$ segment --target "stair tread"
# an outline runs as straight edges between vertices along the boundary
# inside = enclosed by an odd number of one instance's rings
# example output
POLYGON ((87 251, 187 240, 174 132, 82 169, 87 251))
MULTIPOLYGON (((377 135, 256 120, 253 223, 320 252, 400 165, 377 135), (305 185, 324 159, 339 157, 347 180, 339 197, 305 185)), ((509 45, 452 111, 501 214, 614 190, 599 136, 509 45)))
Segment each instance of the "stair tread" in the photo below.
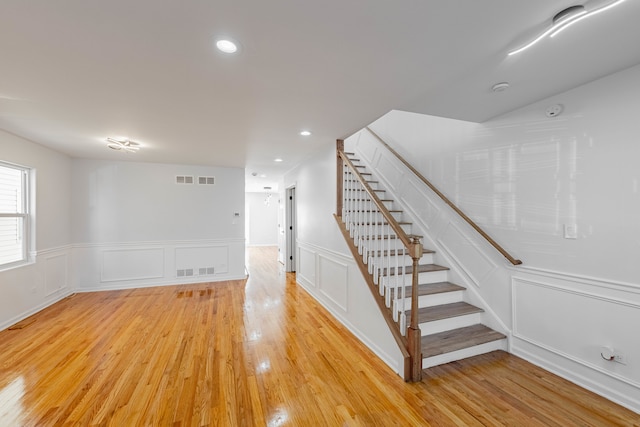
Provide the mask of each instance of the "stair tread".
MULTIPOLYGON (((422 296, 442 294, 450 292, 462 291, 467 290, 463 287, 446 281, 444 282, 439 282, 423 284, 418 285, 418 297, 422 296)), ((405 286, 405 294, 407 298, 411 298, 411 286, 405 286)), ((391 293, 392 299, 394 294, 395 288, 391 288, 391 293)))
MULTIPOLYGON (((431 295, 452 292, 460 291, 464 291, 465 288, 450 282, 439 282, 424 284, 420 284, 418 287, 418 296, 431 295)), ((406 286, 405 291, 406 295, 410 296, 411 286, 406 286)))
MULTIPOLYGON (((373 222, 364 222, 362 223, 356 222, 355 225, 364 225, 368 226, 377 225, 389 225, 389 223, 387 222, 377 223, 373 222)), ((396 222, 400 225, 412 225, 412 223, 411 222, 401 221, 396 222)))
POLYGON ((505 335, 481 324, 478 324, 470 326, 424 336, 421 339, 422 357, 425 358, 447 353, 506 338, 505 335))
MULTIPOLYGON (((430 272, 450 270, 448 267, 442 266, 435 264, 420 264, 418 267, 418 272, 421 273, 430 272)), ((407 274, 411 274, 413 271, 413 267, 408 265, 405 271, 407 274)), ((391 267, 389 270, 389 275, 395 275, 395 267, 391 267)), ((387 268, 383 268, 381 275, 386 276, 387 274, 387 268)))
MULTIPOLYGON (((465 315, 483 312, 483 309, 464 302, 457 302, 453 303, 427 307, 419 308, 418 315, 419 323, 431 322, 465 315)), ((412 310, 408 310, 406 314, 409 319, 412 310)))
MULTIPOLYGON (((398 252, 399 254, 399 250, 393 249, 390 251, 385 250, 383 251, 380 250, 376 251, 370 251, 370 253, 374 256, 395 256, 398 252)), ((424 249, 422 254, 430 254, 435 253, 434 251, 426 249, 424 249)), ((406 256, 409 256, 408 252, 404 252, 406 256)))

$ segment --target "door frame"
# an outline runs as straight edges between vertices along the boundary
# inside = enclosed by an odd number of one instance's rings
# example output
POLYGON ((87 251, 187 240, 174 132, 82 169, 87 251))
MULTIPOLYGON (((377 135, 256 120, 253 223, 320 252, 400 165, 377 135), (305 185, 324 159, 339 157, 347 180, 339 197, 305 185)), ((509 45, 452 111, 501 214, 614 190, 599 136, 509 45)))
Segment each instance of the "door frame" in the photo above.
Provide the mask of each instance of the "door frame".
POLYGON ((286 272, 296 272, 297 256, 297 244, 296 240, 297 236, 297 217, 296 194, 296 186, 294 185, 285 189, 285 225, 285 245, 286 249, 285 260, 286 272))

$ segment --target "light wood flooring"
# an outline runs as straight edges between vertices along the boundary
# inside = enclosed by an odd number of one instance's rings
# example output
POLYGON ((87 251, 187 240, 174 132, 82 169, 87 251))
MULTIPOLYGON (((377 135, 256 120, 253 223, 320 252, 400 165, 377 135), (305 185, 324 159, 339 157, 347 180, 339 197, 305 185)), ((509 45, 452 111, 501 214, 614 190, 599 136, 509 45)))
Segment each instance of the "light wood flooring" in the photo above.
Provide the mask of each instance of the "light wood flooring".
POLYGON ((379 426, 640 426, 640 416, 504 352, 498 352, 426 370, 423 383, 406 384, 297 285, 294 276, 279 269, 274 248, 251 248, 248 257, 249 280, 77 294, 34 315, 23 329, 0 331, 0 427, 9 426, 379 426))

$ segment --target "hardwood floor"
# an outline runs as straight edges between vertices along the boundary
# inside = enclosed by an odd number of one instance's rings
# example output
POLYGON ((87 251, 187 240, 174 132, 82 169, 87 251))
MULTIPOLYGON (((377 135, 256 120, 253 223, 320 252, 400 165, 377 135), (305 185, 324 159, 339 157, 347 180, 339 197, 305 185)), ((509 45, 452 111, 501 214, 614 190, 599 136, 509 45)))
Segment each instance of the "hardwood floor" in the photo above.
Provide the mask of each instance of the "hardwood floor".
POLYGON ((406 384, 301 289, 293 276, 279 269, 274 248, 251 248, 248 262, 249 280, 80 294, 66 299, 33 316, 34 322, 21 329, 0 331, 0 426, 74 426, 79 425, 144 426, 452 426, 640 426, 640 416, 504 352, 498 352, 426 370, 423 383, 406 384))

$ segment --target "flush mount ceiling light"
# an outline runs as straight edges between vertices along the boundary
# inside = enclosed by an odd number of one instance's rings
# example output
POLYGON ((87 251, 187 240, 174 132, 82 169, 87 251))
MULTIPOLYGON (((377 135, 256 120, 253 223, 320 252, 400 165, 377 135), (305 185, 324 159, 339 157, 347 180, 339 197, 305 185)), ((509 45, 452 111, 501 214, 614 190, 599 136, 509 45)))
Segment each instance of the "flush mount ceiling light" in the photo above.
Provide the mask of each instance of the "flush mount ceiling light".
POLYGON ((108 147, 114 150, 119 151, 134 153, 139 150, 141 145, 139 143, 132 141, 128 139, 123 139, 107 138, 107 143, 108 141, 107 147, 108 147))
POLYGON ((496 83, 496 84, 492 86, 492 91, 495 92, 502 92, 508 89, 509 87, 509 83, 507 82, 499 82, 501 83, 496 83))
POLYGON ((311 132, 307 130, 304 130, 300 132, 300 135, 303 136, 310 136, 311 134, 311 132))
POLYGON ((231 54, 235 53, 238 51, 238 47, 237 43, 236 43, 231 40, 227 39, 218 39, 216 42, 216 46, 220 51, 224 53, 231 54))
POLYGON ((275 158, 274 161, 277 162, 283 162, 283 159, 281 158, 275 158))
POLYGON ((624 2, 626 0, 614 0, 599 6, 596 5, 601 2, 593 0, 585 5, 574 5, 562 10, 552 18, 551 26, 543 31, 527 43, 509 52, 508 57, 517 54, 533 46, 543 39, 548 36, 552 38, 571 26, 587 18, 598 14, 614 7, 624 2), (596 3, 590 7, 590 3, 596 3))

